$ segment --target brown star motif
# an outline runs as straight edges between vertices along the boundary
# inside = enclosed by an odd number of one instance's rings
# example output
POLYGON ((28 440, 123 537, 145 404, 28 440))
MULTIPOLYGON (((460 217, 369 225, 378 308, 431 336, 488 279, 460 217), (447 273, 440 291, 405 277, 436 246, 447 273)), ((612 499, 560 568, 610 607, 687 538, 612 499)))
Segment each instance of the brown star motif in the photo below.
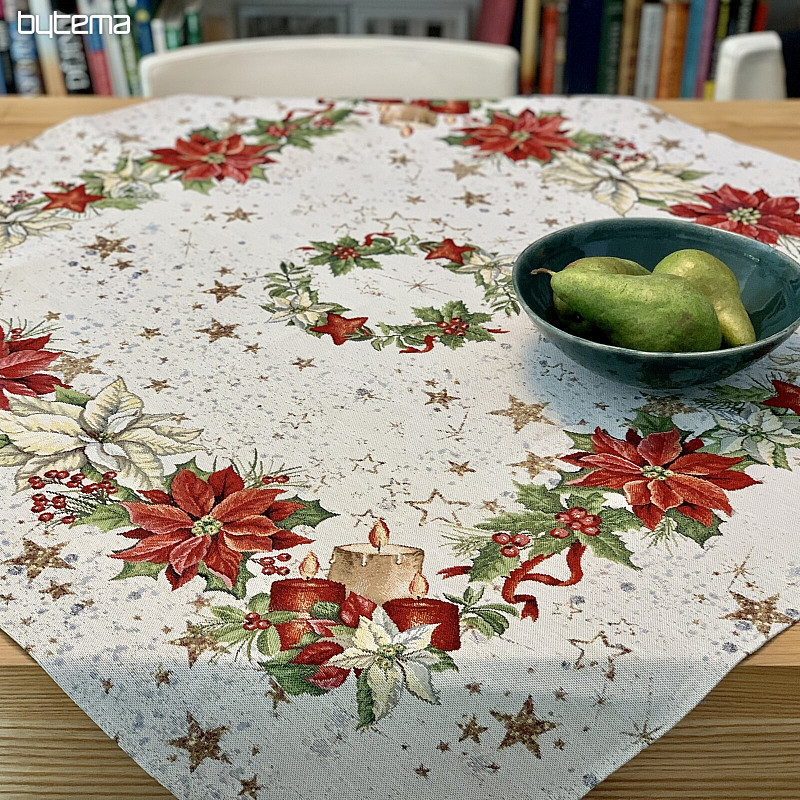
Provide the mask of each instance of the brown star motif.
POLYGON ((158 670, 152 675, 155 679, 156 686, 167 685, 171 685, 170 677, 174 671, 166 669, 160 664, 158 670))
POLYGON ((1 594, 0 596, 0 600, 4 601, 8 606, 12 601, 16 599, 13 595, 9 593, 10 594, 1 594))
POLYGON ((66 582, 58 585, 54 580, 50 580, 50 586, 46 589, 40 590, 40 594, 49 594, 53 600, 57 600, 66 595, 74 594, 71 589, 72 584, 66 582))
POLYGON ((149 340, 157 336, 161 336, 162 335, 159 328, 147 328, 145 327, 139 335, 140 336, 149 340))
POLYGON ((476 204, 483 204, 488 205, 489 201, 486 200, 487 194, 481 194, 473 193, 465 189, 463 196, 452 198, 455 200, 462 200, 465 204, 466 207, 470 207, 476 204))
POLYGON ((407 156, 403 154, 404 155, 390 155, 390 164, 395 165, 406 165, 410 162, 407 156))
POLYGON ((238 206, 234 211, 223 211, 222 213, 228 216, 226 222, 231 222, 235 220, 239 220, 247 222, 250 222, 250 217, 255 215, 255 212, 246 212, 238 206))
POLYGON ((442 741, 441 740, 438 746, 437 744, 437 748, 442 753, 450 751, 450 744, 446 742, 442 741))
POLYGON ((541 457, 530 452, 527 452, 525 461, 509 464, 509 466, 522 468, 526 469, 530 478, 532 479, 542 472, 550 470, 555 470, 557 459, 553 457, 541 457))
POLYGON ((645 746, 653 743, 658 737, 658 733, 663 726, 659 726, 653 729, 648 729, 649 721, 645 721, 641 727, 635 723, 632 724, 636 732, 621 732, 622 734, 633 738, 635 741, 640 742, 645 746))
POLYGON ((118 259, 113 266, 117 267, 121 271, 128 268, 132 268, 135 266, 131 260, 126 260, 118 259))
POLYGON ((559 220, 556 218, 546 218, 542 221, 551 228, 556 226, 559 224, 559 220))
POLYGON ((437 392, 430 392, 424 389, 424 393, 428 395, 429 399, 425 403, 425 405, 435 404, 444 407, 445 409, 449 409, 449 403, 461 399, 458 397, 449 395, 446 389, 444 389, 437 392))
POLYGON ((100 370, 94 368, 93 363, 99 356, 98 354, 77 358, 62 353, 53 368, 61 372, 66 383, 72 383, 75 378, 81 374, 101 374, 100 370))
POLYGON ((557 700, 566 701, 567 693, 562 687, 557 688, 559 689, 554 690, 554 694, 557 700))
POLYGON ((453 472, 459 475, 459 477, 463 477, 467 473, 474 473, 477 471, 469 467, 469 461, 464 462, 460 464, 453 461, 449 461, 450 467, 447 471, 449 472, 453 472))
POLYGON ((448 168, 440 168, 439 171, 446 171, 451 172, 455 175, 457 182, 468 176, 473 175, 483 176, 483 173, 479 170, 484 166, 480 163, 463 164, 454 160, 452 167, 448 168))
POLYGON ((573 669, 578 670, 587 667, 599 666, 605 659, 604 674, 609 681, 613 681, 615 677, 615 659, 631 653, 631 649, 621 644, 612 644, 603 630, 589 640, 568 639, 569 643, 576 647, 581 652, 573 665, 573 669), (594 654, 586 655, 591 650, 594 654), (596 656, 599 649, 601 656, 596 656))
POLYGON ((419 526, 423 526, 435 520, 440 520, 458 525, 462 524, 456 515, 457 507, 468 507, 470 503, 463 501, 454 501, 448 500, 440 493, 438 489, 434 489, 427 500, 411 501, 405 501, 405 503, 421 513, 421 517, 419 522, 419 526), (442 508, 443 505, 455 507, 451 509, 442 508), (433 507, 434 502, 439 508, 433 507))
POLYGON ((555 749, 563 750, 564 749, 566 744, 563 740, 559 738, 559 739, 555 740, 553 744, 555 749))
POLYGON ((556 424, 542 414, 544 409, 549 403, 542 403, 528 404, 521 401, 513 395, 509 395, 509 408, 487 412, 491 415, 506 416, 513 420, 515 433, 520 432, 528 423, 532 422, 556 424))
POLYGON ((419 203, 424 202, 424 199, 420 196, 410 196, 410 195, 405 198, 408 203, 415 205, 419 203))
POLYGON ((466 685, 465 688, 468 690, 470 694, 476 694, 480 695, 482 688, 482 683, 478 682, 474 682, 466 685))
POLYGON ((649 395, 644 395, 649 400, 645 405, 637 409, 653 415, 670 417, 676 414, 685 413, 692 413, 698 410, 684 403, 682 398, 678 395, 667 395, 663 396, 649 395))
POLYGON ((515 716, 494 710, 490 711, 491 715, 503 723, 506 729, 506 733, 498 749, 510 747, 517 743, 521 743, 538 758, 542 758, 538 741, 539 736, 557 727, 557 723, 540 719, 535 715, 532 696, 529 695, 522 708, 515 716))
POLYGON ((769 637, 772 624, 793 624, 796 620, 782 613, 778 612, 776 606, 780 595, 776 594, 762 601, 752 599, 735 592, 730 593, 739 606, 738 610, 723 616, 722 619, 740 620, 750 622, 764 637, 769 637))
POLYGON ((258 800, 257 792, 265 788, 257 783, 257 775, 254 775, 251 779, 245 780, 239 779, 242 787, 238 794, 241 797, 248 797, 252 800, 258 800))
POLYGON ((666 151, 672 150, 681 146, 681 140, 677 139, 668 139, 662 136, 656 143, 666 151))
POLYGON ((137 134, 133 134, 119 131, 114 134, 120 144, 133 143, 143 143, 141 135, 137 134))
POLYGON ((45 316, 45 321, 50 321, 59 320, 60 318, 60 313, 50 311, 49 310, 45 316))
POLYGON ((179 638, 168 643, 178 646, 185 647, 187 651, 190 669, 194 664, 203 653, 209 652, 213 654, 226 652, 226 648, 215 639, 212 634, 195 624, 187 622, 186 632, 179 638))
POLYGON ((301 371, 307 368, 316 368, 316 366, 313 362, 315 358, 306 359, 298 358, 291 364, 297 367, 301 371))
POLYGON ((265 693, 265 697, 271 698, 273 705, 273 710, 277 710, 279 703, 291 704, 289 697, 284 688, 273 679, 270 679, 270 690, 265 693))
POLYGON ((0 179, 5 179, 11 177, 20 177, 24 175, 23 171, 17 167, 12 165, 8 165, 0 169, 0 179))
POLYGON ((226 285, 215 279, 214 282, 214 287, 206 290, 203 293, 214 295, 217 303, 219 303, 226 298, 233 297, 241 298, 242 297, 238 292, 242 285, 226 285))
POLYGON ((143 387, 145 389, 151 389, 157 393, 159 393, 166 389, 171 389, 175 388, 171 386, 165 378, 164 380, 158 379, 151 379, 150 385, 143 387))
POLYGON ((470 720, 466 723, 457 723, 458 727, 463 731, 459 739, 459 743, 469 739, 478 744, 481 744, 480 735, 489 729, 488 727, 480 725, 477 720, 477 716, 473 714, 470 720))
POLYGON ((426 767, 422 764, 414 770, 416 774, 422 777, 427 779, 430 769, 426 767))
POLYGON ((22 566, 26 569, 28 581, 31 582, 40 575, 45 568, 75 569, 60 557, 60 550, 66 546, 67 542, 60 543, 47 547, 42 547, 31 540, 23 538, 23 552, 18 557, 1 562, 5 564, 22 566))
POLYGON ((209 342, 212 343, 222 338, 240 338, 234 333, 234 329, 239 324, 231 324, 225 325, 212 318, 211 325, 203 329, 198 329, 198 332, 207 334, 209 337, 209 342))
POLYGON ((211 606, 211 601, 207 598, 199 594, 194 600, 188 602, 187 604, 193 606, 197 612, 199 612, 211 606))
POLYGON ((359 469, 373 474, 377 474, 379 467, 385 464, 385 462, 376 461, 373 457, 371 453, 367 453, 362 459, 349 459, 355 465, 352 471, 355 471, 359 469))
POLYGON ((97 234, 95 242, 91 244, 83 245, 84 249, 91 250, 96 250, 100 256, 101 260, 105 260, 110 254, 117 252, 127 253, 132 252, 124 245, 128 237, 116 239, 109 239, 97 234))
POLYGON ((188 735, 168 741, 169 745, 186 750, 189 754, 190 772, 194 772, 203 761, 208 758, 230 764, 229 756, 222 752, 219 744, 220 740, 228 730, 227 726, 222 726, 212 729, 204 730, 191 714, 187 714, 189 726, 188 735))
POLYGON ((650 108, 645 114, 653 120, 659 123, 669 118, 670 115, 665 112, 655 108, 650 108))
POLYGON ((498 499, 492 500, 482 500, 482 508, 487 510, 493 513, 497 513, 502 507, 500 505, 498 499))
POLYGON ((102 681, 101 685, 106 694, 109 694, 110 690, 114 688, 114 684, 110 680, 106 679, 102 681))

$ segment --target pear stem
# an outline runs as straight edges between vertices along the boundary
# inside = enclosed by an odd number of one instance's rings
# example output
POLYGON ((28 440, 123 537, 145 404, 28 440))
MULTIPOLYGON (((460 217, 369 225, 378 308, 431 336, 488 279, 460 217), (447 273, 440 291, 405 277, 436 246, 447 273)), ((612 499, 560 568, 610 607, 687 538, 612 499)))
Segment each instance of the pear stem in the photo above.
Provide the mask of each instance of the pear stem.
POLYGON ((555 273, 553 271, 543 268, 539 268, 531 271, 531 275, 546 274, 552 277, 555 273))

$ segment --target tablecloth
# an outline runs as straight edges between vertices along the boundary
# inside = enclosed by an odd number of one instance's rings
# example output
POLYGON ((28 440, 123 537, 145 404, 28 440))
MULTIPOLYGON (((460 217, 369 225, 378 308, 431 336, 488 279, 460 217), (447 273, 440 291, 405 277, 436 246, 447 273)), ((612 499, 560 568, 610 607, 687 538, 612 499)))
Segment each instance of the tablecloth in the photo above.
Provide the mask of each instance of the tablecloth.
POLYGON ((742 658, 800 618, 800 547, 797 543, 800 339, 721 384, 672 394, 646 392, 602 379, 569 361, 522 316, 509 279, 514 256, 540 235, 573 223, 616 216, 678 218, 731 231, 800 255, 799 164, 695 129, 639 101, 608 98, 510 98, 488 102, 211 98, 180 96, 59 125, 36 139, 4 149, 0 161, 0 516, 0 623, 119 745, 179 798, 450 798, 578 798, 676 723, 742 658))

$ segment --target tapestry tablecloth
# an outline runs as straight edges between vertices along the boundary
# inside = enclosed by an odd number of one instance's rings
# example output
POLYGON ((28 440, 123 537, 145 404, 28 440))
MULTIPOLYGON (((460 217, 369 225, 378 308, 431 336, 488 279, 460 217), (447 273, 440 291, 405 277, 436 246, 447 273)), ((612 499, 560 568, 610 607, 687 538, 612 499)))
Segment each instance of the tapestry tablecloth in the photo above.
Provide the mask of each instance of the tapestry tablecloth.
POLYGON ((638 101, 608 98, 512 98, 484 103, 226 99, 180 96, 59 125, 36 139, 4 149, 0 161, 0 624, 121 747, 179 798, 348 800, 471 798, 576 799, 676 723, 742 658, 800 618, 800 547, 797 543, 800 341, 795 337, 764 361, 720 384, 676 394, 650 393, 603 380, 569 361, 521 316, 509 279, 515 254, 549 230, 614 216, 678 218, 739 233, 800 256, 800 164, 694 129, 638 101))

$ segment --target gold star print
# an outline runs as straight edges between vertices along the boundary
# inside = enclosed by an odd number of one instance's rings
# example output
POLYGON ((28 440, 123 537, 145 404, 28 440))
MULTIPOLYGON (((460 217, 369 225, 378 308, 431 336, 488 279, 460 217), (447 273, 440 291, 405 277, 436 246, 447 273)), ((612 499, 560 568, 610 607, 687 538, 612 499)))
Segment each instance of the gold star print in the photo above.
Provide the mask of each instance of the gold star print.
POLYGON ((463 195, 459 197, 453 197, 454 200, 462 200, 467 208, 477 204, 481 204, 488 205, 489 203, 486 199, 487 194, 478 194, 465 190, 463 195))
POLYGON ((102 143, 91 146, 90 149, 93 156, 97 156, 101 154, 106 152, 106 143, 102 143))
POLYGON ((50 579, 50 586, 46 589, 40 590, 40 594, 49 594, 55 601, 66 595, 74 594, 71 589, 72 583, 66 583, 58 584, 54 581, 50 579))
POLYGON ((194 600, 188 601, 187 605, 192 605, 198 613, 207 608, 211 606, 211 602, 208 598, 198 595, 194 600))
POLYGON ((446 742, 442 741, 441 740, 438 746, 437 744, 437 749, 442 753, 450 751, 450 744, 446 742))
POLYGON ((204 333, 209 336, 209 342, 212 343, 222 338, 240 338, 234 333, 234 329, 239 324, 231 324, 225 325, 212 318, 211 325, 206 328, 197 330, 197 332, 204 333))
POLYGON ((419 203, 424 202, 424 199, 420 196, 406 196, 406 202, 415 205, 419 203))
POLYGON ((50 321, 59 320, 60 318, 60 313, 53 312, 49 310, 45 316, 45 321, 50 321))
POLYGON ((11 165, 7 165, 7 166, 0 169, 0 179, 5 179, 11 177, 20 177, 24 174, 22 170, 15 166, 11 165))
POLYGON ((404 155, 390 155, 390 164, 395 165, 406 165, 410 162, 407 156, 403 154, 404 155))
POLYGON ((376 461, 373 457, 371 453, 367 453, 363 458, 359 459, 350 458, 349 460, 355 464, 352 471, 361 470, 374 474, 377 474, 379 467, 385 464, 385 462, 376 461))
POLYGON ((194 772, 203 761, 208 758, 230 764, 229 756, 222 752, 219 744, 220 740, 229 729, 225 725, 213 729, 205 730, 201 727, 191 714, 187 714, 189 726, 188 735, 168 742, 169 745, 186 750, 189 754, 190 772, 194 772))
POLYGON ((70 569, 75 569, 60 557, 60 550, 66 546, 67 542, 60 543, 47 547, 42 547, 31 540, 23 537, 23 553, 15 558, 0 562, 5 564, 21 566, 26 569, 28 581, 31 582, 40 575, 45 568, 70 569))
POLYGON ((753 167, 754 166, 754 162, 750 161, 741 161, 736 164, 744 169, 748 169, 753 167))
POLYGON ((559 739, 555 740, 553 744, 555 749, 563 750, 564 749, 566 744, 563 740, 559 738, 559 739))
POLYGON ((457 507, 468 507, 470 503, 463 501, 453 501, 445 499, 438 489, 434 489, 427 500, 413 501, 404 502, 422 514, 418 526, 423 526, 433 521, 438 520, 460 525, 460 521, 456 515, 457 507))
POLYGON ((110 680, 106 679, 102 681, 101 685, 107 695, 110 691, 113 687, 114 689, 114 684, 110 680))
POLYGON ((627 732, 621 731, 621 734, 631 737, 636 741, 641 743, 646 746, 653 743, 658 737, 658 733, 663 726, 659 726, 653 729, 648 729, 649 721, 645 721, 641 728, 635 723, 632 724, 636 732, 627 732))
POLYGON ((554 694, 557 700, 566 701, 567 693, 562 687, 557 688, 559 689, 554 690, 554 694))
POLYGON ((241 298, 242 296, 238 294, 238 290, 243 285, 227 285, 223 284, 216 279, 214 282, 214 287, 206 290, 203 293, 215 295, 217 304, 229 297, 234 297, 241 298))
POLYGON ((248 122, 248 117, 232 113, 227 117, 222 120, 229 126, 233 128, 243 125, 248 122))
POLYGON ((8 145, 9 152, 12 152, 23 147, 29 149, 38 150, 38 146, 34 144, 31 140, 22 140, 8 145))
POLYGON ((245 346, 244 351, 245 352, 253 353, 257 353, 261 346, 257 343, 253 343, 255 344, 250 344, 245 346))
POLYGON ((666 151, 672 150, 681 146, 681 141, 677 139, 667 139, 663 136, 659 138, 656 144, 661 147, 666 151))
POLYGON ((469 691, 470 694, 476 694, 480 695, 482 688, 482 683, 478 682, 468 684, 464 687, 469 691))
POLYGON ((459 400, 460 397, 450 396, 445 388, 437 392, 430 392, 425 390, 424 393, 428 395, 429 399, 425 403, 425 405, 435 404, 442 406, 446 409, 449 409, 449 403, 455 400, 459 400))
POLYGON ((313 362, 315 358, 305 359, 298 358, 291 364, 297 367, 301 371, 307 368, 317 367, 313 362))
POLYGON ((556 424, 542 414, 544 409, 549 403, 542 403, 528 404, 521 401, 513 395, 509 395, 509 403, 510 405, 508 409, 498 410, 487 412, 491 415, 506 416, 513 420, 515 433, 519 432, 530 422, 546 423, 551 425, 556 424))
POLYGON ((265 788, 257 783, 257 775, 254 774, 251 779, 246 780, 238 779, 243 786, 237 796, 244 797, 248 797, 252 800, 258 800, 257 792, 265 788))
POLYGON ((149 340, 157 336, 161 336, 162 335, 159 328, 147 328, 145 327, 139 335, 140 336, 149 340))
POLYGON ((449 472, 453 472, 459 475, 459 477, 463 477, 467 473, 474 473, 477 471, 469 467, 469 461, 459 464, 453 461, 449 461, 450 467, 447 471, 449 472))
POLYGON ((0 601, 3 601, 8 605, 13 601, 16 599, 13 595, 9 593, 10 594, 4 594, 0 595, 0 601))
POLYGON ((469 739, 478 744, 481 744, 480 735, 489 729, 488 727, 480 725, 477 720, 477 716, 473 714, 470 720, 466 723, 457 723, 458 727, 463 731, 459 739, 459 743, 469 739))
POLYGON ((426 767, 422 764, 414 770, 416 774, 422 777, 427 779, 430 769, 426 767))
POLYGON ((455 176, 457 181, 461 180, 465 177, 472 175, 483 176, 483 172, 479 172, 483 165, 479 163, 465 164, 455 161, 454 160, 452 167, 448 168, 441 168, 437 171, 445 171, 452 172, 455 176))
POLYGON ((573 669, 579 670, 588 666, 592 667, 604 664, 603 673, 609 681, 613 681, 615 677, 615 660, 620 657, 632 653, 631 649, 621 644, 612 644, 603 630, 589 640, 568 639, 569 643, 579 650, 580 654, 573 664, 573 669))
POLYGON ((764 637, 769 637, 772 624, 792 624, 797 620, 777 611, 776 606, 780 595, 776 594, 762 601, 754 600, 735 592, 730 593, 739 606, 738 610, 723 616, 722 619, 740 620, 750 622, 764 637))
POLYGON ((133 143, 143 143, 140 135, 127 133, 121 131, 117 131, 115 135, 120 144, 133 143))
POLYGON ((160 664, 158 670, 153 675, 157 687, 163 685, 171 685, 170 677, 174 671, 166 669, 160 664))
POLYGON ((273 710, 277 710, 279 703, 291 704, 289 697, 284 688, 273 679, 271 677, 270 682, 271 689, 265 693, 265 697, 271 698, 273 705, 273 710))
POLYGON ((142 388, 147 389, 151 389, 157 393, 159 393, 166 389, 171 389, 175 388, 171 386, 166 379, 163 380, 151 379, 150 384, 142 388))
POLYGON ((84 249, 91 250, 96 250, 100 256, 101 260, 105 260, 110 254, 117 252, 130 253, 129 247, 123 246, 128 237, 116 239, 109 239, 97 234, 95 242, 91 244, 83 245, 84 249))
POLYGON ((646 116, 648 116, 654 121, 659 123, 669 118, 670 115, 665 112, 655 108, 651 108, 646 112, 646 116))
POLYGON ((133 261, 127 260, 118 259, 113 266, 117 267, 121 271, 128 268, 133 268, 134 266, 133 261))
POLYGON ((512 715, 492 710, 490 714, 505 725, 506 735, 497 749, 503 749, 521 743, 538 758, 542 758, 538 741, 539 736, 557 727, 557 723, 537 718, 534 712, 533 700, 530 694, 518 714, 512 715))
POLYGON ((176 646, 185 647, 187 651, 190 669, 194 664, 203 653, 209 652, 215 654, 226 652, 226 648, 222 645, 207 631, 198 625, 188 622, 185 634, 176 640, 171 640, 169 643, 176 646))
POLYGON ((648 401, 645 405, 637 409, 647 413, 659 416, 666 416, 671 417, 676 414, 685 413, 695 413, 697 409, 685 404, 679 395, 672 395, 658 396, 644 394, 648 401))
POLYGON ((62 353, 53 368, 63 374, 63 378, 66 383, 72 383, 77 376, 83 374, 101 374, 100 370, 94 368, 93 363, 99 356, 98 354, 76 358, 62 353))
POLYGON ((509 464, 509 466, 522 468, 526 469, 530 478, 532 479, 544 471, 552 471, 556 469, 556 465, 557 459, 553 457, 541 457, 530 452, 527 452, 525 461, 509 464))
POLYGON ((493 500, 486 500, 482 501, 482 509, 485 509, 493 513, 497 513, 497 511, 501 509, 498 499, 493 500))
POLYGON ((228 219, 225 221, 228 223, 237 220, 248 222, 250 222, 250 217, 255 215, 255 212, 245 212, 241 207, 237 207, 234 211, 223 211, 222 213, 226 215, 228 219))

